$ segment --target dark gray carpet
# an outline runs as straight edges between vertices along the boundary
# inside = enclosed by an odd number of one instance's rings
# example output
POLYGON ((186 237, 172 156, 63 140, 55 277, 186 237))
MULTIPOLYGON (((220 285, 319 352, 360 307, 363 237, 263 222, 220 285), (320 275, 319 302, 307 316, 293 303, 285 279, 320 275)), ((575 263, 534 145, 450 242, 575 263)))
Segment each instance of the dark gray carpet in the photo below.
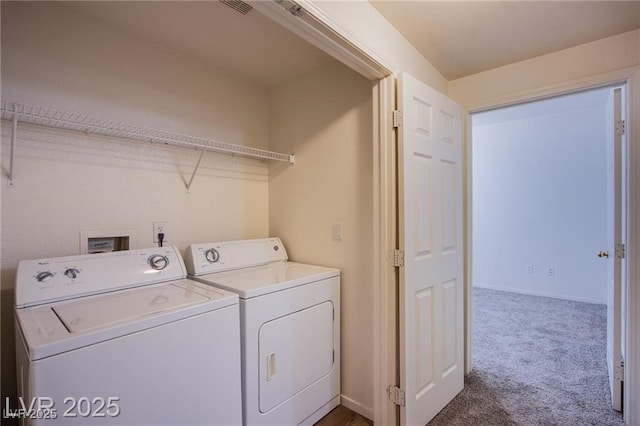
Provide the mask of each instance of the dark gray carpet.
POLYGON ((474 370, 465 380, 465 388, 449 405, 430 422, 430 426, 449 425, 623 425, 622 415, 611 408, 606 361, 606 306, 476 288, 473 294, 473 357, 474 370))

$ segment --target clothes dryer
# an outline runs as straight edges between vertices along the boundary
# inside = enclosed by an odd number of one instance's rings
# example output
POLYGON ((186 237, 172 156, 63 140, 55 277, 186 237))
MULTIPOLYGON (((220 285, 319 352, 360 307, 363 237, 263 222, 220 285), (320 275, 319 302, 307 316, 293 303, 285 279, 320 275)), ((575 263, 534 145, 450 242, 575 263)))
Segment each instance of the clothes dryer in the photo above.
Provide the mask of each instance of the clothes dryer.
POLYGON ((186 251, 185 260, 189 276, 198 281, 238 294, 240 298, 243 394, 243 418, 246 425, 312 425, 340 403, 340 271, 337 269, 290 262, 283 244, 278 238, 260 239, 190 245, 186 251))
POLYGON ((23 424, 83 425, 87 424, 118 425, 206 424, 241 425, 240 337, 238 295, 186 279, 186 270, 179 252, 174 246, 108 253, 24 261, 19 263, 16 281, 16 330, 18 401, 15 407, 5 407, 5 415, 22 418, 23 424), (29 409, 20 412, 21 405, 29 409))

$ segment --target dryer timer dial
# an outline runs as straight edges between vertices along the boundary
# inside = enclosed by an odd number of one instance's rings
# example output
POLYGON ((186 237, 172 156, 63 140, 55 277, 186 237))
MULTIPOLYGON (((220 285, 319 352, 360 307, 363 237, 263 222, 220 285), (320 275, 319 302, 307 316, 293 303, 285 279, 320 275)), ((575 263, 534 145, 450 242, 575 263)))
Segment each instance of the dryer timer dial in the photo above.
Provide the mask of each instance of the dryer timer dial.
POLYGON ((212 248, 210 248, 205 252, 205 256, 206 260, 210 263, 214 263, 218 262, 220 257, 219 253, 216 249, 212 248))

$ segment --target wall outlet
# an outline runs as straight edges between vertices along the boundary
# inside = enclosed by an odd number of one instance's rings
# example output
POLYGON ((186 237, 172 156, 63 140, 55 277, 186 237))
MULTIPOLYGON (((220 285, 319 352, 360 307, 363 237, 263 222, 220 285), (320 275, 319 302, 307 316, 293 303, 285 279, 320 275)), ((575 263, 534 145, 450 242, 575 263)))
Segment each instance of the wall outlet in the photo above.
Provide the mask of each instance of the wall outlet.
POLYGON ((166 243, 168 241, 168 237, 167 239, 168 233, 167 222, 153 222, 153 240, 154 244, 159 242, 158 238, 158 234, 160 233, 164 233, 164 236, 163 243, 166 243))
POLYGON ((549 267, 546 272, 547 276, 555 276, 555 268, 553 267, 549 267))
POLYGON ((533 265, 528 264, 525 266, 525 270, 527 274, 532 274, 534 273, 534 269, 533 265))

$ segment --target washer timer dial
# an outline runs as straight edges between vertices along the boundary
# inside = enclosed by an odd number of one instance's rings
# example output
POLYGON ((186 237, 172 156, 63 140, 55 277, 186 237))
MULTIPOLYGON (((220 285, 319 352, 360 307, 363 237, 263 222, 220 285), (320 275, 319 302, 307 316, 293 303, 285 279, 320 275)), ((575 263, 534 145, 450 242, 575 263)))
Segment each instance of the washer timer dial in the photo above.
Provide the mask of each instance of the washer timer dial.
POLYGON ((64 275, 68 278, 72 279, 76 279, 78 275, 81 272, 76 268, 69 268, 64 271, 64 275))
POLYGON ((152 269, 157 270, 159 271, 164 269, 168 266, 169 262, 169 261, 168 257, 158 254, 154 254, 149 257, 148 262, 152 269))

